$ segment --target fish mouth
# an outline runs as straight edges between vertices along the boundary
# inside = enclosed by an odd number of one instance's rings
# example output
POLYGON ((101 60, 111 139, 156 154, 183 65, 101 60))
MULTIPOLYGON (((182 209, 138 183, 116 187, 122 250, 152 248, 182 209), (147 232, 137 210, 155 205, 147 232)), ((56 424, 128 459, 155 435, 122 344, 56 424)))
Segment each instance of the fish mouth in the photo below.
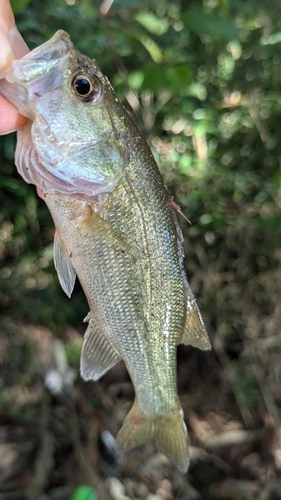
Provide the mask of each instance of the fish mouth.
MULTIPOLYGON (((75 99, 70 88, 70 78, 76 68, 81 66, 83 71, 93 67, 102 83, 106 82, 99 69, 92 60, 82 55, 76 50, 67 33, 59 30, 51 39, 22 58, 13 62, 10 69, 0 74, 0 94, 17 107, 20 113, 30 119, 18 132, 18 144, 16 152, 16 164, 19 172, 26 182, 34 184, 44 192, 54 190, 67 194, 80 194, 85 197, 95 197, 102 193, 111 191, 121 175, 124 165, 123 151, 119 144, 114 127, 104 119, 104 114, 98 115, 102 125, 97 128, 98 138, 93 134, 79 134, 75 127, 78 121, 76 114, 82 99, 75 99), (64 133, 64 125, 57 118, 58 113, 63 116, 65 99, 75 100, 71 112, 75 117, 68 120, 72 133, 68 135, 64 133), (53 104, 59 97, 61 107, 53 104), (53 105, 46 106, 47 101, 53 105)), ((96 107, 97 109, 103 107, 103 93, 96 107)), ((94 124, 93 116, 89 124, 94 124)))
POLYGON ((61 64, 63 59, 69 58, 69 52, 75 48, 68 34, 60 29, 52 38, 26 55, 21 59, 13 61, 12 66, 6 71, 0 74, 0 93, 12 104, 17 107, 21 114, 31 119, 34 119, 34 106, 31 105, 32 101, 36 101, 42 94, 42 89, 46 88, 50 91, 61 85, 63 76, 61 72, 57 71, 58 64, 61 64))

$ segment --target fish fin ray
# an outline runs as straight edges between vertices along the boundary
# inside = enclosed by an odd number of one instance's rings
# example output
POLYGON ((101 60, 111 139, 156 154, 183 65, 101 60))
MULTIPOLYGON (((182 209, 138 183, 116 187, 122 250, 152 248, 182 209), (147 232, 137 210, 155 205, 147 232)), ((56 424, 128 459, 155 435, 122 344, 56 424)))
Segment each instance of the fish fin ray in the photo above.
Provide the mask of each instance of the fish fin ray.
POLYGON ((91 210, 86 210, 85 214, 81 214, 78 218, 75 219, 75 223, 87 225, 95 229, 95 234, 99 237, 101 241, 111 246, 114 250, 127 256, 129 255, 135 262, 138 258, 143 259, 146 257, 143 251, 129 235, 124 233, 123 231, 113 226, 110 221, 105 218, 104 214, 91 210))
POLYGON ((184 284, 186 295, 185 320, 183 332, 179 339, 178 344, 191 345, 202 350, 210 350, 211 346, 210 342, 200 311, 186 279, 184 284))
POLYGON ((139 445, 148 441, 154 441, 159 451, 169 457, 181 472, 186 472, 189 464, 189 457, 186 426, 183 420, 183 413, 180 407, 175 410, 163 415, 153 417, 144 415, 139 406, 136 399, 133 406, 125 419, 116 439, 116 446, 119 451, 124 452, 129 450, 139 445))
POLYGON ((27 183, 34 184, 39 187, 42 185, 42 166, 38 158, 37 152, 35 147, 34 147, 31 130, 32 126, 32 122, 29 120, 25 125, 18 130, 18 137, 16 150, 15 155, 15 163, 17 167, 19 173, 27 183))
POLYGON ((55 233, 53 250, 54 256, 54 262, 55 268, 57 272, 60 284, 66 295, 70 298, 75 284, 76 276, 76 272, 59 236, 57 232, 55 233))
POLYGON ((111 368, 121 360, 121 358, 103 334, 102 334, 92 318, 91 318, 87 329, 85 333, 84 342, 81 353, 80 370, 81 375, 84 380, 92 380, 96 381, 100 378, 111 368))
POLYGON ((183 246, 184 242, 183 235, 174 212, 172 212, 175 224, 177 240, 179 260, 182 272, 182 276, 185 295, 185 321, 183 330, 178 340, 178 344, 192 345, 192 346, 203 350, 207 350, 211 349, 211 345, 208 336, 202 317, 195 298, 192 292, 187 279, 183 263, 184 255, 184 250, 183 246))
POLYGON ((90 310, 84 319, 83 318, 83 323, 90 322, 91 318, 92 320, 92 314, 90 310))

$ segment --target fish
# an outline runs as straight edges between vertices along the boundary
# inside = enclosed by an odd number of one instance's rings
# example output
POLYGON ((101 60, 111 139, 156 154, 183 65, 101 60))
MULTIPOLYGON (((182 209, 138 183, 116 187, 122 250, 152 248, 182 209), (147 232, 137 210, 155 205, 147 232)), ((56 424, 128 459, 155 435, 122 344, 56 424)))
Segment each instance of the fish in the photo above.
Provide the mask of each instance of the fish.
POLYGON ((176 369, 177 345, 184 344, 205 350, 210 349, 210 341, 200 312, 187 280, 184 268, 183 236, 176 215, 177 205, 168 192, 152 153, 143 136, 115 94, 111 85, 94 60, 82 54, 76 49, 67 33, 60 30, 49 40, 19 60, 15 60, 9 69, 0 74, 0 93, 30 120, 18 131, 15 163, 19 173, 25 181, 36 186, 38 195, 45 201, 55 224, 54 251, 54 263, 62 289, 71 298, 77 276, 88 301, 90 311, 85 320, 88 324, 85 334, 81 355, 80 372, 83 379, 96 381, 121 360, 125 362, 135 390, 135 400, 116 438, 117 450, 125 452, 145 442, 153 442, 161 453, 165 454, 183 474, 187 471, 189 463, 189 451, 187 430, 177 390, 176 369))

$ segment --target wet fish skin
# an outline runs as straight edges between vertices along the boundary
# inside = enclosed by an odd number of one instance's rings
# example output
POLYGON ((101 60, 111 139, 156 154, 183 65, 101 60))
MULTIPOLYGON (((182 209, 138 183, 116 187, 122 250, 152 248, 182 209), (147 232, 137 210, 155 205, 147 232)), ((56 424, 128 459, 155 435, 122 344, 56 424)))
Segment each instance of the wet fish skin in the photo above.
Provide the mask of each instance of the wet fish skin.
POLYGON ((125 361, 136 391, 135 403, 127 416, 117 437, 117 444, 120 450, 125 451, 145 441, 153 440, 160 451, 167 454, 182 472, 188 468, 187 434, 176 386, 176 350, 179 343, 190 344, 203 349, 210 349, 208 337, 197 305, 187 282, 183 267, 182 235, 160 173, 146 142, 116 97, 110 84, 93 61, 83 56, 75 49, 66 33, 58 32, 51 40, 31 53, 0 79, 0 91, 33 121, 19 132, 16 160, 19 171, 27 182, 33 182, 51 212, 56 228, 55 246, 55 265, 63 288, 70 297, 77 274, 90 306, 89 321, 81 356, 81 374, 87 380, 97 380, 121 359, 125 361), (75 73, 96 76, 101 84, 101 96, 95 104, 78 100, 70 86, 75 73))

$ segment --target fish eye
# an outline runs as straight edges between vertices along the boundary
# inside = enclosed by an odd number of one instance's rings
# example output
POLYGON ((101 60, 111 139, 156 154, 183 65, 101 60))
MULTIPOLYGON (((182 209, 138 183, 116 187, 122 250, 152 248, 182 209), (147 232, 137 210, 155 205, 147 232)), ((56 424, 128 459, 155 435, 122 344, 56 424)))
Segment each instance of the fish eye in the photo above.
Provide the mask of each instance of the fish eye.
POLYGON ((99 79, 95 76, 76 75, 72 81, 72 87, 74 92, 77 96, 81 100, 85 102, 95 102, 101 97, 102 93, 102 85, 99 79))

